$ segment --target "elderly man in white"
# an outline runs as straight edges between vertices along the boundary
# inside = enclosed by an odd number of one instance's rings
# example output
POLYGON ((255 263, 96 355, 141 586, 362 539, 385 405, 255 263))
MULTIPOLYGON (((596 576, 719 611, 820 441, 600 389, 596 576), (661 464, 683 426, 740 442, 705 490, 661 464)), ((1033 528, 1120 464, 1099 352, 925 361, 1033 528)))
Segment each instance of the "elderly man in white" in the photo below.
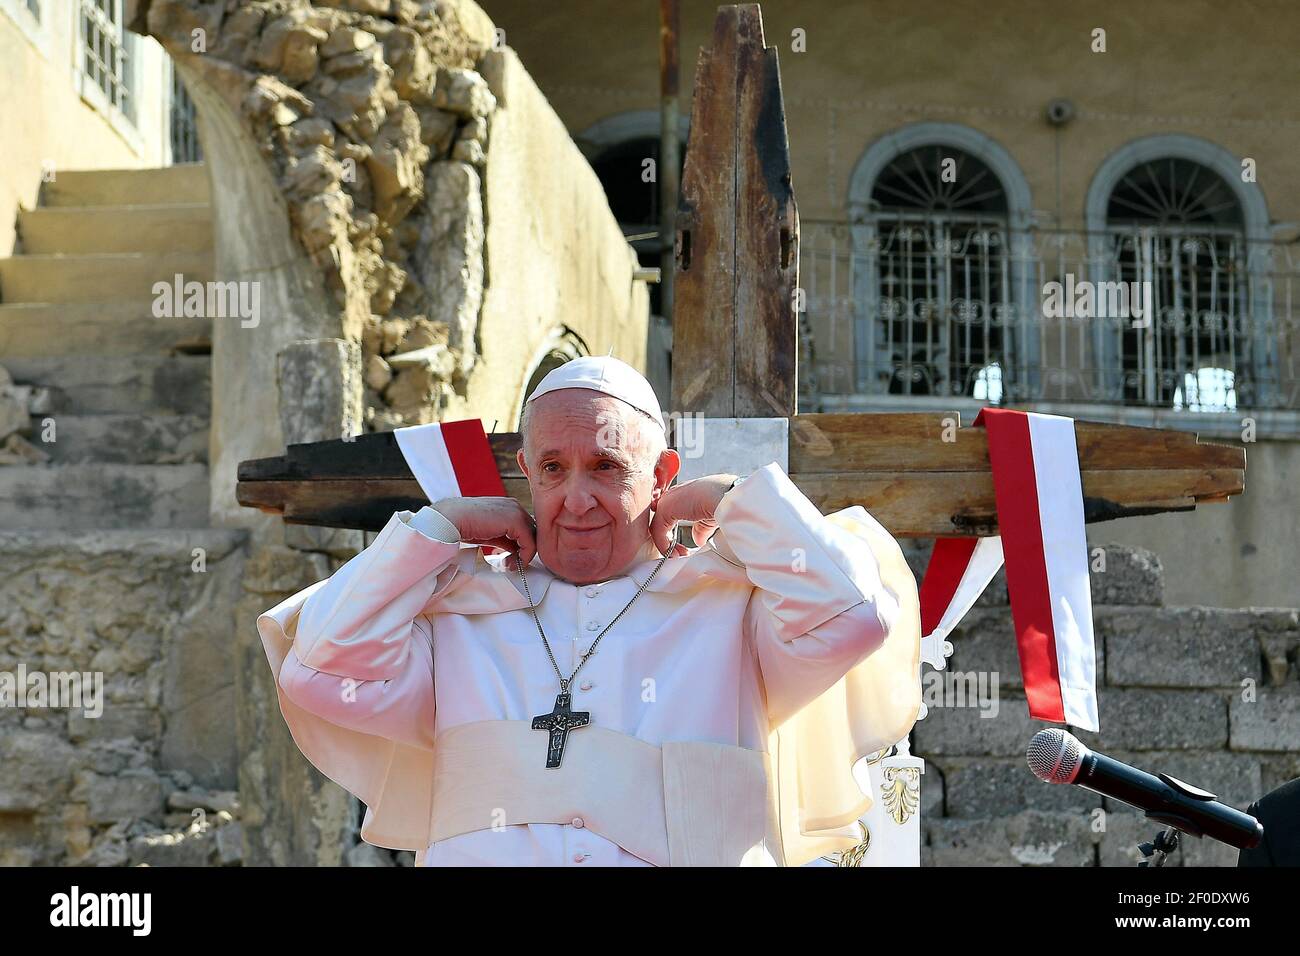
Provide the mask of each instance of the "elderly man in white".
POLYGON ((511 498, 453 498, 394 514, 372 544, 333 574, 260 616, 258 623, 293 738, 313 764, 368 805, 361 836, 376 845, 417 850, 417 865, 796 865, 860 841, 856 820, 871 803, 853 779, 853 764, 907 734, 919 707, 919 631, 915 582, 892 538, 860 507, 824 517, 773 463, 746 476, 716 475, 673 485, 681 460, 667 445, 663 416, 650 385, 634 369, 612 358, 583 358, 551 371, 526 401, 519 465, 530 481, 532 516, 511 498), (678 522, 693 522, 694 549, 672 543, 678 522))

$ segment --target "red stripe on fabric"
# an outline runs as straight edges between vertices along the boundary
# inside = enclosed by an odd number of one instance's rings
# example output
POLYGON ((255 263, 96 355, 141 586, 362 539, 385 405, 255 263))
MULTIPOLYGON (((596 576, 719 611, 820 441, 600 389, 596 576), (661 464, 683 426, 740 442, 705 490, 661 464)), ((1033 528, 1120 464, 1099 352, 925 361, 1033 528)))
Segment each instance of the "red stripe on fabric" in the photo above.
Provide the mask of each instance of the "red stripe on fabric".
POLYGON ((938 627, 954 596, 978 543, 977 537, 963 538, 937 538, 923 577, 919 592, 922 634, 929 635, 938 627))
POLYGON ((973 424, 986 426, 1000 532, 1003 541, 1006 576, 1030 716, 1043 720, 1064 722, 1064 706, 1061 692, 1048 578, 1043 546, 1041 520, 1029 422, 1026 413, 1007 409, 982 409, 973 424))
POLYGON ((476 497, 480 496, 505 497, 505 490, 489 443, 480 419, 471 419, 441 424, 441 430, 462 497, 476 497))

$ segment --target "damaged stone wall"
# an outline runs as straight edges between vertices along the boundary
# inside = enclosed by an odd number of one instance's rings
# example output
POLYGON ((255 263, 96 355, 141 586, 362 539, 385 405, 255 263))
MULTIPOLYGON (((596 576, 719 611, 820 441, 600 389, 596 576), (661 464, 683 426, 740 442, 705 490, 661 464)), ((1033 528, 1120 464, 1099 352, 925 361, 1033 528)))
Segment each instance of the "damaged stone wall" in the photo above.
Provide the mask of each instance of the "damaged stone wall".
POLYGON ((238 796, 220 785, 234 759, 234 736, 213 731, 230 718, 221 691, 228 678, 224 621, 212 612, 212 594, 228 594, 241 569, 240 531, 163 529, 154 531, 95 530, 7 532, 0 553, 0 579, 5 581, 5 603, 0 609, 0 672, 16 676, 26 697, 0 708, 0 865, 232 865, 242 860, 238 796), (55 686, 79 690, 73 706, 34 699, 32 693, 52 692, 55 686), (201 555, 203 573, 190 573, 201 555), (213 711, 195 719, 193 709, 213 711))
POLYGON ((320 271, 340 317, 341 337, 361 343, 366 389, 365 419, 369 428, 380 430, 435 420, 453 393, 463 394, 478 351, 475 339, 484 286, 482 174, 496 98, 476 68, 496 42, 491 22, 474 3, 349 0, 313 4, 305 0, 155 0, 137 5, 134 22, 159 40, 172 56, 212 86, 234 112, 272 172, 295 238, 320 271))

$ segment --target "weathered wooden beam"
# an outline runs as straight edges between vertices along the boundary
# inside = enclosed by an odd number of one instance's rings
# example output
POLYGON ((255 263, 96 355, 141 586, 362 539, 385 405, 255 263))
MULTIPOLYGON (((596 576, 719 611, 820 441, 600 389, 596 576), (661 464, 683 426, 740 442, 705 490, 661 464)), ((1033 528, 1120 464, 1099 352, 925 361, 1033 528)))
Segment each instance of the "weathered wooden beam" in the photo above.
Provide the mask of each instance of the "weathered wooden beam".
MULTIPOLYGON (((793 480, 823 512, 861 503, 896 536, 983 536, 997 533, 995 503, 985 431, 977 428, 952 428, 957 412, 859 415, 814 414, 793 418, 789 468, 793 480)), ((290 445, 285 456, 241 462, 236 496, 240 503, 283 515, 287 522, 378 530, 395 510, 416 510, 427 502, 390 432, 353 439, 290 445)), ((1088 422, 1075 423, 1087 521, 1179 510, 1221 501, 1244 490, 1245 450, 1234 446, 1200 443, 1193 433, 1088 422)), ((488 436, 508 493, 530 507, 528 487, 514 460, 520 436, 511 433, 488 436)))
MULTIPOLYGON (((334 478, 395 479, 410 479, 414 478, 392 432, 364 434, 353 438, 288 445, 285 455, 244 461, 238 465, 237 476, 238 484, 263 480, 321 480, 334 478)), ((493 433, 488 438, 501 478, 523 478, 515 458, 520 445, 518 433, 493 433)))
MULTIPOLYGON (((282 516, 286 523, 375 531, 380 530, 396 510, 417 511, 430 502, 413 477, 403 478, 377 478, 257 480, 241 481, 236 489, 239 504, 282 516)), ((532 506, 527 480, 521 478, 502 479, 507 493, 527 508, 532 506)))
POLYGON ((710 47, 699 52, 693 98, 690 143, 687 151, 677 218, 672 409, 715 417, 770 417, 796 414, 798 322, 793 299, 798 282, 798 220, 791 180, 788 141, 775 47, 765 47, 758 5, 720 7, 710 47))
MULTIPOLYGON (((913 471, 791 475, 799 487, 820 510, 829 512, 860 503, 896 537, 986 536, 998 533, 993 483, 991 473, 970 472, 913 471)), ((1090 523, 1124 517, 1194 509, 1199 500, 1210 503, 1220 500, 1225 488, 1241 493, 1242 471, 1181 469, 1166 471, 1101 470, 1081 472, 1086 521, 1090 523)))
MULTIPOLYGON (((816 413, 799 415, 790 421, 789 473, 881 471, 990 471, 987 436, 983 428, 959 428, 960 412, 890 413, 891 414, 816 413)), ((1129 469, 1190 469, 1245 470, 1245 449, 1233 446, 1201 443, 1193 432, 1083 421, 1075 421, 1076 441, 1081 471, 1129 469)))

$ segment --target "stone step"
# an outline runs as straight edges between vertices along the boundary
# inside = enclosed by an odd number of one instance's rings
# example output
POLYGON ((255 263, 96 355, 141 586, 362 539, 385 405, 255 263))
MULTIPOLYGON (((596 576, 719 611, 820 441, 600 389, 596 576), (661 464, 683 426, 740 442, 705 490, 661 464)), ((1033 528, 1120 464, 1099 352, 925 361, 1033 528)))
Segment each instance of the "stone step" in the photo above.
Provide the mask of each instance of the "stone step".
MULTIPOLYGON (((101 603, 121 604, 119 600, 93 577, 100 572, 108 572, 116 578, 115 586, 120 586, 145 567, 160 577, 161 583, 172 584, 171 576, 178 567, 190 571, 194 548, 202 548, 209 564, 224 559, 247 539, 248 532, 242 529, 199 527, 62 530, 0 530, 0 590, 38 566, 65 567, 74 561, 81 564, 85 573, 67 581, 68 586, 86 590, 85 599, 99 598, 101 603), (125 560, 135 561, 135 572, 125 560)), ((40 588, 41 580, 31 582, 33 588, 40 588)), ((123 606, 123 614, 137 614, 123 606)), ((189 604, 181 604, 178 609, 185 610, 189 604)))
POLYGON ((3 360, 4 365, 17 383, 44 386, 51 388, 54 414, 111 414, 116 413, 209 415, 211 388, 211 361, 207 355, 145 356, 100 358, 73 355, 48 358, 3 360))
POLYGON ((160 254, 150 253, 113 253, 70 255, 22 255, 0 260, 0 302, 57 303, 153 298, 153 285, 160 281, 172 282, 175 274, 182 274, 186 280, 205 282, 212 278, 212 257, 210 253, 190 253, 160 254))
POLYGON ((209 485, 208 468, 203 464, 161 465, 77 464, 0 467, 0 527, 8 529, 66 529, 196 528, 208 522, 209 485))
POLYGON ((129 464, 166 464, 205 463, 208 459, 209 422, 204 415, 130 414, 104 414, 100 415, 54 414, 32 417, 31 442, 48 456, 53 464, 78 464, 95 462, 129 464), (53 421, 53 441, 45 440, 47 419, 53 421))
POLYGON ((150 300, 133 299, 102 302, 0 304, 0 365, 15 359, 56 357, 76 354, 102 356, 166 355, 179 346, 193 351, 211 347, 211 320, 206 318, 155 318, 150 300))
POLYGON ((210 197, 209 181, 205 166, 199 162, 159 168, 57 171, 54 181, 42 184, 41 205, 51 206, 121 205, 208 202, 210 197))
POLYGON ((206 202, 115 206, 65 206, 43 207, 20 211, 18 227, 24 255, 144 252, 157 253, 206 252, 212 249, 212 232, 210 208, 206 202))

